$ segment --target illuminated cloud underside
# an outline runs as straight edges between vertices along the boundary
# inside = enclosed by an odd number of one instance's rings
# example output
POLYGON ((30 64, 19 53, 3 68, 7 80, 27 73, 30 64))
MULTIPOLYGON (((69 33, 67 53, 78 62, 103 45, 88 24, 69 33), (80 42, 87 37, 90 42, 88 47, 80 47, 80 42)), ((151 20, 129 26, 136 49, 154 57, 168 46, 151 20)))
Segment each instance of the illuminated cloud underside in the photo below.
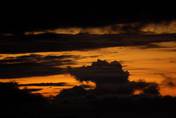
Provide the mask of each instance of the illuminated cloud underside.
POLYGON ((118 24, 101 27, 90 27, 86 28, 78 27, 72 27, 62 28, 50 29, 45 31, 41 31, 27 32, 24 34, 29 35, 35 35, 42 34, 48 32, 48 33, 65 34, 70 34, 74 35, 79 34, 95 34, 99 35, 108 34, 115 34, 132 33, 144 33, 159 34, 176 33, 176 21, 169 21, 169 22, 151 23, 144 24, 140 23, 134 23, 122 24, 118 24))
POLYGON ((169 21, 171 22, 166 22, 156 23, 158 24, 154 23, 148 24, 143 26, 141 29, 142 32, 149 32, 157 34, 170 33, 176 33, 176 21, 169 21))

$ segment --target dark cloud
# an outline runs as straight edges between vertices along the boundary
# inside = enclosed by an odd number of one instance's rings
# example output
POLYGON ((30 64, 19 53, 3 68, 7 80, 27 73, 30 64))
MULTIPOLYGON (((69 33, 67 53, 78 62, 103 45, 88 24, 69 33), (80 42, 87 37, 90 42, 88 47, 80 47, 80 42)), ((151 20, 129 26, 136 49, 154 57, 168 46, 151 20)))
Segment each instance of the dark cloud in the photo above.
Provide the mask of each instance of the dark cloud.
POLYGON ((19 86, 70 86, 66 83, 62 82, 58 83, 37 83, 23 84, 19 84, 19 86))
POLYGON ((31 117, 35 114, 39 113, 43 106, 43 105, 47 103, 46 99, 41 96, 42 95, 36 94, 32 94, 31 91, 32 90, 24 89, 23 90, 18 88, 18 84, 16 83, 0 83, 0 104, 1 104, 0 108, 1 112, 0 116, 3 117, 9 116, 12 117, 31 117))
POLYGON ((124 70, 123 70, 122 66, 119 62, 115 61, 108 63, 110 62, 100 60, 96 60, 98 61, 94 62, 89 66, 84 66, 76 68, 68 68, 69 73, 76 77, 77 80, 82 81, 91 81, 96 83, 96 88, 94 91, 98 92, 96 93, 107 94, 128 95, 132 94, 135 90, 139 90, 143 91, 142 94, 151 95, 160 95, 158 85, 154 83, 138 82, 131 82, 128 80, 129 72, 124 70))
POLYGON ((75 58, 70 55, 52 56, 46 56, 36 55, 32 54, 32 55, 23 56, 15 57, 8 57, 4 59, 0 60, 0 67, 1 65, 0 72, 0 78, 18 78, 23 77, 40 76, 52 75, 56 74, 65 73, 64 69, 58 66, 62 66, 62 65, 74 63, 71 58, 75 58))
POLYGON ((152 44, 147 44, 143 46, 140 46, 141 49, 145 49, 156 48, 163 48, 165 47, 155 44, 150 43, 152 44))
POLYGON ((164 79, 161 84, 162 85, 169 87, 175 87, 176 85, 175 77, 169 76, 171 75, 164 74, 160 74, 164 79))
POLYGON ((87 95, 87 91, 80 87, 75 87, 69 90, 73 91, 66 90, 59 98, 53 98, 52 100, 48 101, 40 95, 35 94, 31 94, 31 92, 26 89, 19 89, 17 83, 0 83, 0 101, 1 105, 0 108, 1 112, 0 117, 6 117, 6 116, 22 118, 27 117, 38 117, 42 118, 61 117, 82 117, 82 116, 95 118, 93 117, 101 116, 102 118, 106 118, 111 116, 116 117, 122 116, 123 117, 130 117, 134 116, 155 118, 160 116, 163 117, 168 117, 169 114, 175 113, 176 105, 175 107, 176 102, 176 98, 167 96, 168 97, 154 96, 151 97, 147 96, 135 96, 121 97, 113 95, 109 96, 96 96, 92 94, 87 95), (68 97, 62 97, 66 95, 68 97))
POLYGON ((174 34, 151 35, 139 34, 129 34, 109 35, 91 35, 87 34, 79 35, 60 35, 48 33, 44 34, 42 34, 35 36, 26 36, 20 39, 21 38, 15 37, 5 37, 1 39, 0 40, 0 53, 15 53, 36 52, 41 52, 58 51, 79 50, 91 49, 107 47, 118 46, 137 46, 146 45, 151 43, 162 42, 171 41, 175 41, 175 39, 176 35, 174 34))
POLYGON ((141 81, 137 82, 130 82, 131 86, 133 87, 134 91, 138 90, 142 90, 144 92, 140 93, 147 96, 154 96, 152 95, 156 96, 161 94, 159 92, 159 88, 158 84, 154 83, 149 83, 141 81))
POLYGON ((70 89, 66 89, 61 92, 62 93, 55 97, 58 99, 67 98, 72 98, 79 97, 87 95, 88 91, 85 90, 84 87, 80 86, 74 86, 74 87, 70 89))

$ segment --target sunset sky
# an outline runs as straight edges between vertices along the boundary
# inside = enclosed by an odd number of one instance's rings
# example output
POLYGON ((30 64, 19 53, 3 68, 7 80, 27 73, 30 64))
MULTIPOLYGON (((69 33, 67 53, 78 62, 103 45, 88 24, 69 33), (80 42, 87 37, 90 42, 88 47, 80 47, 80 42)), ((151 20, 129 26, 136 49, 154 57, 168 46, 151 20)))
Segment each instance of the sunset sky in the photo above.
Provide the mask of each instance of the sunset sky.
MULTIPOLYGON (((156 8, 157 4, 148 2, 139 5, 135 2, 131 3, 124 3, 119 1, 119 3, 112 3, 108 4, 98 3, 94 4, 90 2, 89 4, 84 3, 83 5, 68 3, 66 4, 62 3, 53 5, 47 4, 40 5, 36 4, 19 6, 19 9, 12 5, 8 4, 6 8, 1 11, 0 34, 1 38, 0 57, 2 66, 4 66, 1 71, 5 73, 0 74, 0 79, 2 82, 15 81, 21 84, 51 83, 64 82, 70 86, 54 87, 53 89, 45 87, 39 92, 48 96, 53 95, 65 88, 72 88, 73 86, 83 84, 76 80, 76 78, 70 75, 64 70, 67 66, 76 67, 89 65, 98 59, 103 59, 109 61, 121 61, 125 69, 130 72, 129 80, 134 81, 138 81, 141 79, 144 81, 155 82, 159 84, 161 88, 160 92, 163 95, 170 95, 175 96, 176 94, 170 87, 163 83, 167 77, 172 78, 169 82, 175 83, 175 61, 174 61, 175 50, 176 16, 174 12, 174 7, 170 6, 166 9, 167 4, 162 4, 156 8), (6 9, 11 8, 11 11, 6 9), (34 64, 29 66, 30 63, 34 64), (7 12, 1 12, 5 10, 7 12), (167 73, 171 73, 168 76, 167 73), (11 68, 8 69, 9 65, 11 68)), ((96 83, 86 83, 94 88, 96 83)), ((29 86, 33 88, 37 86, 29 86)))
POLYGON ((176 114, 176 12, 176 4, 166 0, 146 0, 137 1, 133 0, 78 0, 56 0, 28 1, 24 0, 19 2, 15 0, 9 2, 0 4, 0 118, 12 117, 23 118, 97 118, 123 118, 127 117, 144 118, 167 118, 171 114, 176 114))

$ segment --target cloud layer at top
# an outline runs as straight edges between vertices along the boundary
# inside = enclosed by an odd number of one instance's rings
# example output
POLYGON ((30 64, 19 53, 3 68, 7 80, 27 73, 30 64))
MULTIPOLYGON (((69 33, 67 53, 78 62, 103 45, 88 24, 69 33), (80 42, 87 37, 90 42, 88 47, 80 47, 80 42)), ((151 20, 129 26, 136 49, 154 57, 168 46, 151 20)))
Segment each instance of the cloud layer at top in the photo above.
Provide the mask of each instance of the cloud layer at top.
POLYGON ((132 34, 141 33, 160 34, 169 34, 176 33, 176 21, 174 20, 170 21, 154 22, 143 23, 139 22, 129 23, 116 24, 104 26, 98 27, 70 27, 51 29, 43 31, 29 32, 24 33, 27 35, 35 35, 50 32, 48 33, 65 34, 70 34, 74 35, 79 34, 94 34, 98 35, 111 34, 124 34, 128 33, 132 34))
POLYGON ((176 21, 169 21, 171 22, 166 22, 156 23, 152 23, 144 25, 141 29, 142 32, 146 32, 158 34, 169 33, 176 33, 176 21))

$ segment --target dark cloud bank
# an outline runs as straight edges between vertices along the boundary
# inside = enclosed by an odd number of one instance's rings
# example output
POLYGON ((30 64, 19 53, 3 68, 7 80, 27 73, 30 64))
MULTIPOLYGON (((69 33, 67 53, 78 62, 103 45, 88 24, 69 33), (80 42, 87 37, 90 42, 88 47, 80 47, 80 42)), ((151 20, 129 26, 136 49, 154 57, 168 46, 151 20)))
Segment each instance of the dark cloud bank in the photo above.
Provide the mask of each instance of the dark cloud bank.
POLYGON ((129 72, 122 69, 122 65, 119 62, 115 61, 108 63, 107 61, 103 60, 97 60, 97 62, 93 62, 91 66, 85 66, 78 68, 68 68, 68 72, 70 73, 78 79, 76 80, 83 81, 91 81, 96 83, 96 88, 94 91, 101 94, 108 94, 127 95, 132 95, 135 90, 138 89, 143 91, 143 94, 152 95, 159 95, 158 88, 157 84, 152 83, 138 82, 131 82, 128 80, 129 72))
POLYGON ((80 5, 74 3, 75 5, 71 4, 70 2, 62 5, 63 4, 44 5, 44 2, 38 4, 24 5, 20 5, 19 9, 14 5, 7 4, 7 7, 3 8, 0 11, 1 16, 0 29, 0 53, 13 53, 34 52, 57 51, 68 50, 72 50, 89 49, 102 47, 115 46, 133 45, 146 44, 150 42, 147 38, 152 38, 152 40, 157 37, 156 42, 163 40, 167 41, 172 39, 176 36, 154 36, 150 36, 142 35, 136 36, 139 28, 144 25, 148 23, 159 23, 162 21, 170 21, 176 19, 175 10, 172 4, 168 5, 164 4, 162 5, 154 4, 154 2, 150 3, 151 2, 137 4, 132 2, 129 2, 121 4, 121 2, 114 3, 114 4, 110 2, 110 4, 106 3, 103 5, 101 0, 101 5, 99 2, 95 6, 95 2, 87 4, 84 3, 80 5), (116 36, 90 36, 86 35, 82 36, 78 35, 73 37, 74 36, 66 36, 47 34, 40 36, 25 37, 24 33, 29 31, 40 31, 57 28, 79 27, 83 28, 94 27, 100 27, 110 26, 116 24, 127 24, 121 29, 125 30, 127 34, 131 33, 136 34, 134 35, 116 36), (146 41, 139 41, 138 38, 134 42, 135 37, 145 38, 145 40, 146 41), (131 23, 136 23, 139 24, 135 26, 131 25, 127 25, 131 23), (5 37, 2 35, 15 35, 10 37, 5 37), (161 38, 157 41, 158 37, 161 38), (90 39, 85 41, 84 39, 90 39), (115 38, 117 40, 111 40, 115 38), (168 7, 166 10, 166 5, 168 7), (120 40, 124 38, 125 40, 120 40), (125 41, 128 39, 130 41, 125 41), (165 38, 167 37, 167 40, 165 38))
POLYGON ((36 76, 42 76, 53 75, 58 74, 65 73, 65 70, 58 66, 62 66, 62 65, 74 63, 73 58, 78 58, 71 55, 52 56, 44 56, 32 54, 30 55, 15 57, 9 57, 0 60, 0 78, 6 79, 13 78, 31 77, 36 76))
POLYGON ((0 83, 0 101, 1 105, 0 109, 1 113, 0 115, 3 116, 31 117, 87 117, 116 117, 129 117, 133 116, 138 117, 164 117, 170 114, 175 114, 176 104, 176 98, 167 96, 160 96, 159 91, 158 85, 154 83, 136 82, 130 82, 128 79, 129 73, 122 69, 122 65, 118 62, 110 62, 99 60, 97 62, 93 62, 92 65, 75 68, 68 68, 68 72, 77 77, 78 81, 94 81, 97 85, 96 89, 92 90, 88 90, 83 87, 85 86, 76 86, 70 89, 64 90, 56 97, 49 101, 39 95, 31 94, 29 90, 18 90, 18 84, 14 83, 0 83), (140 95, 133 95, 133 90, 139 89, 143 91, 140 95))
POLYGON ((176 35, 174 34, 151 35, 139 34, 133 34, 105 35, 92 35, 86 34, 80 35, 82 34, 74 35, 60 35, 48 33, 47 34, 43 34, 35 36, 25 36, 20 38, 12 36, 5 37, 1 37, 0 40, 0 53, 16 53, 35 52, 39 52, 60 51, 81 50, 99 48, 117 46, 130 46, 147 45, 154 42, 175 41, 176 35))

